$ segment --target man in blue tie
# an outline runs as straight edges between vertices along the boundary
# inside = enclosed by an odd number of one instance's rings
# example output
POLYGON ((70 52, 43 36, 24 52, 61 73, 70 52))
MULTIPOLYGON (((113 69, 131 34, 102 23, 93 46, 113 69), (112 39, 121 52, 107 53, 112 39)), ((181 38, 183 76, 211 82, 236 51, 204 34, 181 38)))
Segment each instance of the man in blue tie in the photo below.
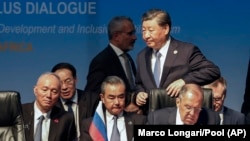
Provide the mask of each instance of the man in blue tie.
POLYGON ((147 46, 140 51, 137 56, 137 62, 136 89, 135 98, 134 102, 142 109, 144 114, 147 115, 148 111, 148 102, 149 104, 148 95, 150 90, 158 88, 166 90, 167 94, 172 97, 177 97, 182 87, 183 86, 188 83, 194 83, 199 85, 203 85, 208 84, 220 77, 220 72, 219 67, 212 62, 207 59, 196 45, 189 43, 177 40, 170 35, 171 31, 171 20, 170 16, 166 11, 159 9, 151 9, 142 14, 142 36, 147 46), (155 52, 160 53, 160 58, 155 56, 155 52), (158 66, 156 70, 158 69, 157 74, 153 74, 157 72, 155 70, 155 65, 158 66), (158 79, 153 77, 157 75, 158 79))

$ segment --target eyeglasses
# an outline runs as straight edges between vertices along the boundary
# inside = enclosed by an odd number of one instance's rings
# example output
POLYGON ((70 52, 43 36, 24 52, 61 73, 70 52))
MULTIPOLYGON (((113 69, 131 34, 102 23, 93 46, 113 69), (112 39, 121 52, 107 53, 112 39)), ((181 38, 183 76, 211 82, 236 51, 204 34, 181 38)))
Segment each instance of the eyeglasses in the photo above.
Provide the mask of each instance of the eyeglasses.
POLYGON ((221 101, 222 101, 223 97, 218 97, 220 98, 213 98, 213 101, 218 101, 216 102, 221 101))
POLYGON ((62 81, 63 84, 68 85, 72 85, 73 84, 73 80, 71 79, 67 79, 64 81, 62 81))
POLYGON ((193 111, 196 113, 200 112, 202 109, 200 108, 192 107, 188 105, 184 105, 186 111, 190 112, 193 111))

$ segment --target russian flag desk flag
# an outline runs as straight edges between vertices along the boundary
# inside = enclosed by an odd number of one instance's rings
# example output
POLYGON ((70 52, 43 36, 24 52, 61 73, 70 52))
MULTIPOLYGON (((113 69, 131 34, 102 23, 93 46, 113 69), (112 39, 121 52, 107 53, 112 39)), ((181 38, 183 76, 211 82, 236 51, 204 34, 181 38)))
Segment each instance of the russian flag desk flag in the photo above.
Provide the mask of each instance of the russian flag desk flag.
POLYGON ((93 141, 108 141, 107 137, 107 133, 105 123, 103 111, 102 105, 102 101, 100 101, 97 107, 94 115, 93 118, 92 122, 89 129, 90 136, 92 137, 93 141))

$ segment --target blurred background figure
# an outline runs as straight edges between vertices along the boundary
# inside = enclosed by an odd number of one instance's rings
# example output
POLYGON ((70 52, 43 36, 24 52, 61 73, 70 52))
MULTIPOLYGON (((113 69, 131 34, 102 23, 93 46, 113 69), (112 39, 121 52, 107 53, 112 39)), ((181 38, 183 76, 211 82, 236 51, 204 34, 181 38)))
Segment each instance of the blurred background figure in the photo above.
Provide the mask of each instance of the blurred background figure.
POLYGON ((51 72, 53 72, 58 75, 62 83, 61 89, 60 98, 58 101, 57 106, 73 114, 74 116, 77 132, 77 138, 79 141, 80 133, 80 126, 82 119, 87 118, 93 116, 93 115, 98 104, 100 99, 97 95, 90 92, 84 92, 83 90, 79 89, 76 88, 77 80, 77 71, 73 65, 69 63, 65 62, 62 62, 57 64, 52 68, 51 72))
POLYGON ((218 112, 219 113, 221 122, 219 123, 222 125, 232 125, 241 124, 245 124, 245 115, 238 111, 232 109, 226 106, 224 106, 224 102, 226 98, 227 90, 227 84, 226 80, 222 77, 220 77, 220 78, 210 84, 203 86, 204 88, 208 88, 212 89, 213 97, 213 105, 214 111, 218 112))
POLYGON ((131 103, 131 101, 135 87, 135 81, 136 67, 132 57, 127 53, 134 48, 134 45, 137 39, 136 34, 135 26, 131 18, 126 16, 114 16, 110 21, 108 25, 108 34, 109 44, 91 60, 87 76, 87 83, 85 87, 85 91, 94 91, 98 96, 101 91, 101 84, 107 76, 112 76, 114 75, 122 78, 126 85, 126 93, 127 99, 126 105, 130 105, 125 109, 130 112, 137 111, 139 109, 135 104, 131 103))

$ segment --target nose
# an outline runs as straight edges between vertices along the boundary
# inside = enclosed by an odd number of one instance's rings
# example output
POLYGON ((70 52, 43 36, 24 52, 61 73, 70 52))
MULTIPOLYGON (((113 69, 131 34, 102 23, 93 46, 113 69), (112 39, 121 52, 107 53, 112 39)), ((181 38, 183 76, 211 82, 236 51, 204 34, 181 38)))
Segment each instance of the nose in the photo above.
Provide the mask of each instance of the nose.
POLYGON ((149 31, 144 31, 143 33, 143 37, 146 38, 150 37, 149 31))
POLYGON ((67 88, 67 84, 63 83, 62 82, 61 89, 66 89, 67 88))
POLYGON ((117 104, 119 103, 118 97, 117 96, 114 100, 114 103, 117 104))

